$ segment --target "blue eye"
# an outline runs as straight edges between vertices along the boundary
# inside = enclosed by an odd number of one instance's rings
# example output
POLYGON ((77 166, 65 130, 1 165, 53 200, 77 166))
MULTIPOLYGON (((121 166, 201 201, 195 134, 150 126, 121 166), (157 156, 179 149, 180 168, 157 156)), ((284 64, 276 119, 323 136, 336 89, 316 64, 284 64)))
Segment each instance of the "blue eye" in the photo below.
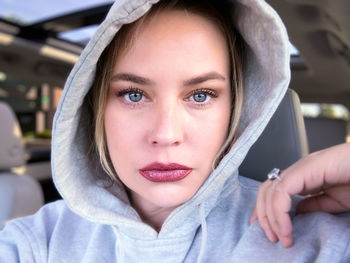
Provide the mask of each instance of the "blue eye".
POLYGON ((189 95, 184 99, 187 101, 189 101, 195 103, 197 106, 202 105, 207 105, 213 98, 217 98, 218 97, 218 93, 213 89, 205 88, 201 88, 203 89, 198 89, 191 91, 189 95))
POLYGON ((140 92, 131 92, 129 93, 125 95, 127 95, 129 100, 132 102, 137 102, 141 101, 141 100, 143 96, 140 92))
POLYGON ((123 89, 117 92, 117 97, 121 97, 127 102, 132 104, 140 102, 146 99, 146 96, 143 91, 138 89, 133 88, 129 88, 127 89, 123 89))
POLYGON ((198 93, 196 94, 195 95, 194 93, 193 98, 195 102, 200 102, 198 103, 202 102, 205 102, 207 99, 207 95, 203 93, 198 93))

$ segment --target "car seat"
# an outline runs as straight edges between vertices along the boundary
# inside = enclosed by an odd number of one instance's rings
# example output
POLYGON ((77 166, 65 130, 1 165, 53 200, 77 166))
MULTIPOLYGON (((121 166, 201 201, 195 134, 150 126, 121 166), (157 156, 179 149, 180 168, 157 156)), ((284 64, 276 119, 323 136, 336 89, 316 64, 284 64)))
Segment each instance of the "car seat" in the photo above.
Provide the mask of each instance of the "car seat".
POLYGON ((347 121, 343 119, 336 119, 320 117, 315 118, 308 117, 304 119, 309 144, 309 148, 310 152, 314 152, 339 144, 346 142, 347 132, 347 121))
POLYGON ((286 168, 304 156, 308 154, 308 146, 305 127, 301 109, 300 101, 295 91, 289 89, 264 131, 249 151, 239 169, 240 175, 251 178, 258 181, 265 181, 268 173, 274 168, 286 169, 286 168))
POLYGON ((35 213, 44 203, 42 190, 40 184, 33 178, 24 174, 20 175, 13 172, 13 168, 25 165, 26 161, 25 150, 22 141, 22 137, 21 130, 16 117, 11 108, 5 102, 0 102, 0 229, 11 219, 35 213))

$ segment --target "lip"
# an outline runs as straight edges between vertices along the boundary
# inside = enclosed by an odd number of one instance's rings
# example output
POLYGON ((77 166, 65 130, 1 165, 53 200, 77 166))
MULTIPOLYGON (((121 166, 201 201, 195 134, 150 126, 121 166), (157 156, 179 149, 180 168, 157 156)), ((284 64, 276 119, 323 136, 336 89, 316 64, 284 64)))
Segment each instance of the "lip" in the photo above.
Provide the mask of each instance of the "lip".
POLYGON ((150 181, 155 182, 174 182, 179 181, 183 179, 192 172, 192 168, 179 164, 175 163, 163 164, 165 163, 154 162, 139 170, 139 173, 145 178, 150 181))

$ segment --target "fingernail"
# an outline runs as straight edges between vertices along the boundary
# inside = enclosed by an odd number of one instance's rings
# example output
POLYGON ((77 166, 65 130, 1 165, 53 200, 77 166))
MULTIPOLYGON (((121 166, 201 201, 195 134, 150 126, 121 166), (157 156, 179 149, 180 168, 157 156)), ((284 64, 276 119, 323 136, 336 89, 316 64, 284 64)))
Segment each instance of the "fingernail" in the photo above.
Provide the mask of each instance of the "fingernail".
POLYGON ((272 236, 270 237, 269 238, 270 242, 275 243, 278 241, 277 237, 273 236, 272 236))
POLYGON ((293 238, 289 237, 283 237, 285 238, 281 238, 280 241, 285 248, 288 248, 292 246, 293 244, 293 238))

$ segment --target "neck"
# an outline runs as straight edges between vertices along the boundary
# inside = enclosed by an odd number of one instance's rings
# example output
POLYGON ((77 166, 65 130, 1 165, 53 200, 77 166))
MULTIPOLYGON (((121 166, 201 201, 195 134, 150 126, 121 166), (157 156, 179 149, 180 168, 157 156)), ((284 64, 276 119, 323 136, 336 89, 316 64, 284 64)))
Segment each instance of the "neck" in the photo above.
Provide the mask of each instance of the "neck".
POLYGON ((144 199, 137 194, 135 193, 131 193, 130 195, 131 203, 134 208, 139 214, 143 222, 147 223, 149 225, 153 228, 159 233, 164 222, 168 216, 176 207, 161 207, 154 204, 144 199))

